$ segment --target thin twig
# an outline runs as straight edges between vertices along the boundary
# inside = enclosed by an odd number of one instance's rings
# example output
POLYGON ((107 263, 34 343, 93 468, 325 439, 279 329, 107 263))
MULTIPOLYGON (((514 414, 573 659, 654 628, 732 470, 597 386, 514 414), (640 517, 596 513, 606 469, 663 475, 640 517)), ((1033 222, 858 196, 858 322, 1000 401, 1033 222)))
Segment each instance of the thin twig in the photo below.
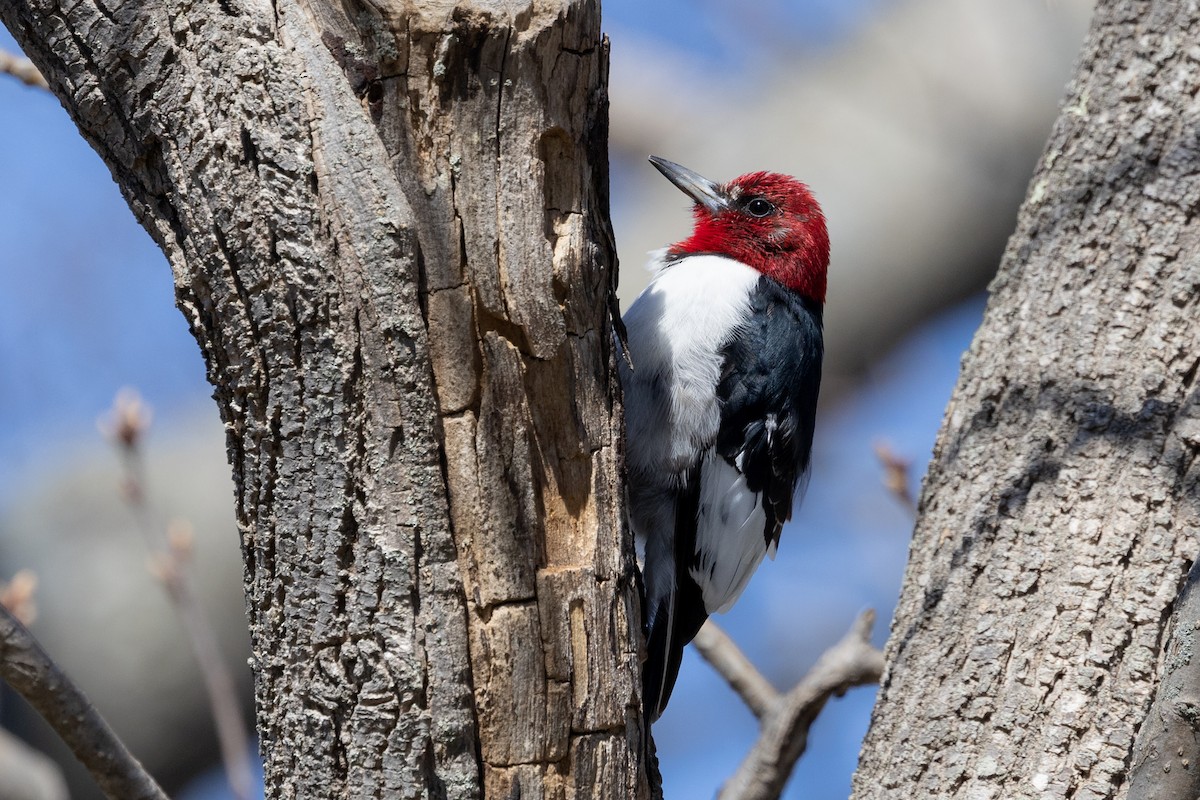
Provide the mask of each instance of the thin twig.
POLYGON ((32 706, 53 728, 92 775, 105 795, 112 800, 167 800, 167 796, 118 738, 91 703, 51 659, 24 627, 6 608, 0 605, 0 676, 32 706))
POLYGON ((840 642, 825 652, 805 677, 763 718, 760 737, 734 775, 719 792, 718 800, 775 800, 779 798, 796 762, 804 752, 810 727, 829 698, 841 694, 850 687, 875 683, 879 680, 883 667, 883 655, 869 640, 875 617, 874 611, 869 610, 861 614, 840 642))
POLYGON ((896 454, 887 443, 881 441, 876 443, 874 447, 876 455, 884 469, 883 482, 886 489, 911 513, 915 515, 917 511, 917 503, 909 487, 911 461, 896 454))
POLYGON ((180 619, 204 681, 229 786, 237 800, 250 800, 255 780, 248 754, 249 738, 238 701, 235 682, 220 649, 212 626, 193 589, 188 567, 192 546, 191 528, 183 521, 168 525, 165 547, 161 528, 153 520, 148 500, 141 444, 151 419, 151 410, 133 390, 124 389, 118 395, 108 418, 100 422, 101 429, 119 449, 124 469, 123 496, 136 517, 139 529, 152 554, 151 571, 163 586, 180 619))
POLYGON ((29 59, 15 55, 6 51, 0 50, 0 74, 9 74, 26 84, 30 86, 48 90, 49 86, 47 81, 37 68, 29 59))
POLYGON ((780 694, 750 661, 736 644, 716 623, 709 619, 702 627, 692 642, 701 655, 729 684, 743 700, 755 716, 762 719, 778 706, 781 698, 780 694))
POLYGON ((179 616, 190 641, 205 684, 231 791, 238 800, 249 800, 253 792, 254 778, 248 754, 249 742, 233 678, 221 653, 214 631, 193 590, 186 567, 190 551, 190 529, 181 530, 177 522, 171 533, 168 553, 155 563, 153 571, 165 588, 179 616))

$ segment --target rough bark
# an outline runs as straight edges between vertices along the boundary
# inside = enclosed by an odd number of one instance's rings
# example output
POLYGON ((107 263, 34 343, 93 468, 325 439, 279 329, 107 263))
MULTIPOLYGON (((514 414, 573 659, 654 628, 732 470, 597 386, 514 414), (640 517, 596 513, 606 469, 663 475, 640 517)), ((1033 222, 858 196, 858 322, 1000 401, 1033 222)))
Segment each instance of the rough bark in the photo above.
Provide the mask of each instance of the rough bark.
POLYGON ((607 219, 606 54, 596 1, 488 2, 185 0, 161 3, 29 0, 0 6, 3 19, 107 164, 140 220, 163 248, 174 271, 178 301, 202 348, 227 431, 244 553, 260 733, 270 797, 637 797, 647 790, 639 765, 638 609, 629 548, 620 519, 618 472, 620 423, 606 311, 614 266, 607 219))
POLYGON ((1139 732, 1132 756, 1128 800, 1194 800, 1200 793, 1200 665, 1196 652, 1197 632, 1200 628, 1200 560, 1193 565, 1172 617, 1168 647, 1153 705, 1139 732))
POLYGON ((1197 551, 1200 407, 1196 378, 1200 360, 1200 230, 1194 214, 1200 201, 1199 10, 1195 3, 1110 0, 1100 3, 1073 84, 1031 186, 937 441, 887 652, 887 668, 854 783, 855 798, 1106 798, 1123 796, 1135 736, 1147 713, 1161 667, 1167 620, 1197 551))

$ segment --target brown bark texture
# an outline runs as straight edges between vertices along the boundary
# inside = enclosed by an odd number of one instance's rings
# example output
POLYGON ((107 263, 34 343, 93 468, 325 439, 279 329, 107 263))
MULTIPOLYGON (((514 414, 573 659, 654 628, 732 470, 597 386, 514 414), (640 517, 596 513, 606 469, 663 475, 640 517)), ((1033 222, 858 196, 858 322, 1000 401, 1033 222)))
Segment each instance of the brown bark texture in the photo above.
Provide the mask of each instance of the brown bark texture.
POLYGON ((1200 661, 1196 654, 1197 636, 1200 629, 1200 561, 1196 561, 1190 570, 1187 583, 1177 602, 1172 618, 1168 644, 1153 704, 1138 734, 1131 761, 1128 800, 1174 800, 1178 798, 1192 799, 1200 796, 1200 661))
POLYGON ((165 251, 174 272, 178 301, 202 348, 227 431, 243 546, 260 733, 269 797, 506 798, 644 797, 638 671, 639 612, 630 545, 621 522, 619 468, 621 425, 607 307, 615 269, 607 217, 607 53, 596 0, 529 2, 412 2, 408 0, 171 0, 167 2, 25 0, 0 5, 0 15, 111 170, 137 216, 165 251))
POLYGON ((1164 661, 1169 617, 1197 551, 1200 432, 1200 226, 1195 213, 1200 203, 1200 9, 1195 4, 1144 0, 1101 0, 1066 100, 1029 191, 942 427, 925 483, 907 571, 888 646, 885 675, 854 783, 855 798, 1109 798, 1126 796, 1135 738, 1147 714, 1164 661))

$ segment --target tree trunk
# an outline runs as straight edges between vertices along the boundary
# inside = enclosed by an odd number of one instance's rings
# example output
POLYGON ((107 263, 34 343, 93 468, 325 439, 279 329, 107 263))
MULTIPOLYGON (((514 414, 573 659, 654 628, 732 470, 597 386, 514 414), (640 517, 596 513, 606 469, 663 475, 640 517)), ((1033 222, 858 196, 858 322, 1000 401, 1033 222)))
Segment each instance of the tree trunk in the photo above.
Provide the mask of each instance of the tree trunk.
POLYGON ((1100 3, 1078 72, 1033 182, 996 280, 984 322, 966 358, 926 479, 910 559, 887 650, 887 667, 854 784, 856 798, 1106 798, 1123 796, 1135 735, 1145 718, 1162 664, 1168 618, 1197 550, 1200 431, 1200 309, 1200 228, 1194 216, 1200 199, 1200 110, 1194 96, 1200 85, 1200 12, 1194 3, 1110 0, 1100 3))
POLYGON ((621 422, 607 308, 615 267, 607 216, 607 45, 599 33, 599 0, 537 3, 213 0, 163 3, 29 0, 0 5, 0 15, 112 171, 134 211, 172 263, 179 302, 204 353, 227 432, 243 546, 261 741, 269 797, 644 798, 638 668, 639 609, 629 541, 621 523, 619 472, 621 422))

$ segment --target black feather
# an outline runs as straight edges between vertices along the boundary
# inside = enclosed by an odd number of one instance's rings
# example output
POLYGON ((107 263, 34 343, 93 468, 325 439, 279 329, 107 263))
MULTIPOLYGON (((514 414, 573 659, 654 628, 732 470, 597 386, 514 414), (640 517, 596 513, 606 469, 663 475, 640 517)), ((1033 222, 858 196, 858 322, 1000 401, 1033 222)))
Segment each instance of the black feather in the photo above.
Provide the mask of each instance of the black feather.
POLYGON ((684 565, 690 563, 695 550, 696 518, 699 508, 700 486, 700 465, 696 464, 688 472, 676 491, 674 540, 676 571, 676 589, 666 603, 648 611, 647 660, 643 668, 643 705, 648 722, 656 720, 664 710, 678 676, 684 647, 693 639, 708 616, 704 604, 700 588, 684 565))
POLYGON ((805 300, 764 275, 750 296, 751 310, 748 325, 724 347, 723 373, 716 391, 722 402, 722 416, 716 444, 717 451, 730 465, 739 466, 750 490, 761 494, 767 514, 764 534, 767 544, 777 543, 783 523, 790 518, 797 485, 806 477, 809 468, 823 357, 822 311, 819 304, 805 300))

